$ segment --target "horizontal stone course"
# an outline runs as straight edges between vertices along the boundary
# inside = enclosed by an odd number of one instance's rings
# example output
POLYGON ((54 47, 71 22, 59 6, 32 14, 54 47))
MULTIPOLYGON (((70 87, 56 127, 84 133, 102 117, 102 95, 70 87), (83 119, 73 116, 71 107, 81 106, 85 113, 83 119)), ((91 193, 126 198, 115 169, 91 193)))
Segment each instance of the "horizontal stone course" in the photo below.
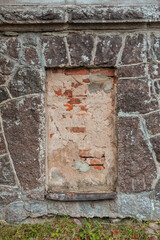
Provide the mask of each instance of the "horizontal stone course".
MULTIPOLYGON (((94 6, 89 6, 85 7, 81 6, 71 6, 67 8, 67 6, 63 6, 59 1, 60 6, 45 6, 47 5, 36 6, 36 9, 31 6, 25 6, 27 7, 21 6, 14 6, 10 7, 4 6, 0 8, 0 14, 1 18, 0 23, 1 25, 5 23, 15 24, 30 23, 28 24, 41 23, 63 23, 67 22, 72 23, 92 23, 114 22, 157 22, 160 20, 159 13, 160 12, 158 4, 150 6, 150 11, 148 11, 148 6, 137 6, 132 7, 128 6, 116 6, 108 7, 98 6, 100 7, 94 6)), ((93 2, 94 0, 89 0, 93 2)), ((86 3, 90 4, 89 2, 86 3)))

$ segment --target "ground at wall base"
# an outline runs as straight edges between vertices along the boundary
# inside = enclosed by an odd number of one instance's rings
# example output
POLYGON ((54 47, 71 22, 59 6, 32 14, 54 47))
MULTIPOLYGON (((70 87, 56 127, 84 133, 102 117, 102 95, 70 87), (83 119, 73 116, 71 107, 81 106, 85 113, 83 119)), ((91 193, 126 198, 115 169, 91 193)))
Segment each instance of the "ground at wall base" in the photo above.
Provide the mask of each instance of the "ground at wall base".
POLYGON ((118 219, 114 219, 104 218, 103 219, 97 218, 90 219, 82 218, 72 218, 65 216, 55 216, 50 219, 44 223, 45 219, 39 219, 39 223, 33 224, 12 225, 8 225, 0 224, 0 240, 7 239, 13 240, 24 239, 74 239, 78 240, 83 239, 90 239, 94 240, 101 239, 134 239, 153 240, 160 239, 160 222, 139 222, 133 219, 126 218, 122 220, 118 219))

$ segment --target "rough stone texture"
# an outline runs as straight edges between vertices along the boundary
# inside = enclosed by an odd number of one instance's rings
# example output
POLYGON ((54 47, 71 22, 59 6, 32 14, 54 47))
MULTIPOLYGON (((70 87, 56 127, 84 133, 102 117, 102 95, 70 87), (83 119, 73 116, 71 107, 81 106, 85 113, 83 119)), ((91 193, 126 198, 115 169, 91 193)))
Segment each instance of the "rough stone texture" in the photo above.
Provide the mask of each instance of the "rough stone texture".
POLYGON ((144 77, 146 75, 145 72, 145 64, 139 64, 141 65, 136 65, 126 66, 118 67, 117 73, 117 77, 120 78, 124 78, 137 77, 141 78, 139 77, 144 77))
POLYGON ((121 194, 120 193, 119 200, 121 203, 121 213, 125 215, 126 216, 132 216, 133 214, 136 215, 137 211, 137 207, 135 199, 133 195, 129 195, 121 194))
POLYGON ((113 77, 108 76, 109 71, 104 69, 91 70, 85 69, 57 70, 47 71, 47 90, 46 94, 48 127, 49 130, 48 137, 48 184, 49 191, 60 191, 85 192, 87 187, 87 192, 110 192, 115 190, 116 172, 116 165, 115 160, 116 156, 115 129, 115 89, 113 77))
POLYGON ((159 180, 156 185, 155 190, 155 194, 156 200, 159 200, 160 202, 160 180, 159 180))
POLYGON ((157 176, 155 164, 153 159, 152 154, 149 149, 147 143, 144 139, 145 138, 143 134, 141 124, 138 118, 134 117, 119 117, 118 122, 118 147, 119 145, 118 152, 118 178, 119 190, 124 193, 139 192, 148 191, 152 189, 152 182, 157 176))
POLYGON ((14 68, 14 63, 10 60, 6 58, 5 57, 0 55, 0 73, 4 75, 9 75, 11 72, 12 74, 12 72, 14 68))
POLYGON ((158 111, 156 112, 154 112, 149 114, 145 116, 144 116, 146 124, 148 130, 150 135, 152 135, 159 134, 160 132, 160 112, 158 111))
POLYGON ((41 97, 29 97, 31 98, 22 99, 13 101, 3 106, 2 110, 2 116, 5 134, 7 140, 8 146, 16 171, 17 175, 22 186, 26 190, 35 188, 41 186, 40 179, 41 175, 40 174, 39 152, 40 142, 39 137, 41 137, 39 130, 41 122, 40 117, 40 112, 42 111, 41 106, 41 97))
POLYGON ((119 53, 122 43, 122 40, 121 36, 117 35, 114 35, 110 36, 100 36, 99 39, 97 46, 97 48, 94 63, 96 65, 102 65, 104 66, 111 67, 115 66, 117 58, 117 54, 119 53))
POLYGON ((19 55, 20 48, 20 44, 17 37, 0 37, 0 53, 5 54, 13 58, 17 59, 19 55))
POLYGON ((156 157, 158 162, 160 162, 160 146, 159 148, 160 144, 160 135, 158 136, 157 136, 153 138, 151 138, 151 142, 153 146, 153 150, 155 151, 156 157))
POLYGON ((2 206, 0 209, 0 221, 3 221, 4 217, 4 208, 2 206))
MULTIPOLYGON (((14 24, 26 24, 26 18, 28 23, 32 24, 41 23, 62 23, 66 22, 73 23, 101 23, 108 22, 106 23, 113 22, 139 22, 159 22, 160 18, 159 17, 159 6, 155 4, 154 6, 152 2, 152 4, 149 8, 150 11, 148 11, 148 6, 135 6, 128 7, 130 6, 117 6, 117 0, 116 3, 116 7, 112 6, 113 7, 101 7, 97 8, 97 6, 80 7, 76 6, 74 7, 70 7, 67 12, 65 7, 61 7, 63 6, 58 7, 44 6, 36 6, 36 12, 32 5, 26 7, 22 6, 14 6, 10 7, 8 6, 4 6, 0 8, 0 24, 2 25, 7 23, 14 24)), ((89 0, 87 3, 90 4, 89 0)), ((131 5, 135 5, 135 3, 131 5)))
POLYGON ((156 80, 156 82, 155 80, 153 86, 155 93, 156 93, 158 98, 160 97, 160 80, 156 80))
POLYGON ((26 202, 24 207, 26 211, 30 213, 30 216, 35 217, 37 217, 47 215, 47 204, 45 202, 41 201, 29 201, 31 202, 26 202))
POLYGON ((64 22, 64 13, 63 9, 57 8, 44 8, 38 7, 36 12, 33 8, 34 7, 29 8, 29 7, 26 8, 22 7, 10 8, 6 8, 2 7, 4 8, 0 8, 0 16, 1 16, 3 20, 0 21, 1 25, 3 23, 22 24, 26 23, 26 19, 27 17, 27 22, 30 23, 34 24, 35 23, 41 23, 45 22, 47 23, 52 22, 59 23, 64 22))
POLYGON ((34 67, 19 67, 16 72, 9 84, 9 90, 13 97, 17 97, 22 96, 28 94, 40 93, 43 91, 44 85, 44 78, 45 80, 44 74, 43 72, 33 68, 34 67))
POLYGON ((15 185, 15 180, 13 170, 10 163, 9 157, 6 155, 1 157, 0 155, 0 184, 4 185, 8 185, 13 186, 15 185))
POLYGON ((9 100, 9 96, 5 88, 0 87, 0 103, 2 103, 2 102, 7 100, 8 98, 9 100))
POLYGON ((1 205, 5 206, 10 203, 15 201, 19 199, 19 191, 15 188, 13 189, 9 188, 11 189, 4 187, 3 188, 1 184, 0 189, 0 206, 3 206, 1 205))
POLYGON ((57 66, 61 67, 66 65, 68 61, 67 56, 65 44, 63 37, 57 36, 46 36, 42 37, 42 46, 44 54, 45 60, 45 66, 48 67, 57 67, 57 66))
POLYGON ((145 196, 138 196, 137 203, 137 210, 138 208, 137 217, 139 217, 139 215, 142 219, 145 218, 149 218, 150 215, 151 217, 151 201, 149 197, 144 195, 145 196))
POLYGON ((129 35, 126 37, 124 49, 122 56, 121 63, 125 65, 126 64, 130 64, 139 63, 144 61, 146 57, 146 49, 145 36, 142 34, 135 34, 133 35, 129 35))
POLYGON ((6 147, 3 135, 4 134, 0 133, 0 155, 7 153, 6 147))
POLYGON ((26 218, 27 216, 27 215, 24 209, 24 203, 22 201, 18 201, 16 202, 11 203, 6 207, 5 212, 5 220, 10 223, 20 222, 26 218))
POLYGON ((88 65, 90 64, 93 47, 93 36, 91 35, 73 34, 69 34, 67 38, 68 46, 69 44, 69 49, 71 60, 71 65, 74 66, 83 66, 88 65))
POLYGON ((160 77, 160 64, 158 63, 150 63, 149 66, 149 73, 151 78, 154 79, 159 79, 160 77))
POLYGON ((8 76, 4 75, 0 73, 0 85, 4 85, 8 79, 8 76))
POLYGON ((158 102, 154 95, 153 94, 151 83, 149 80, 145 79, 134 79, 128 80, 130 79, 124 80, 120 80, 119 78, 117 86, 117 97, 118 113, 119 111, 126 112, 132 112, 147 113, 151 111, 158 110, 158 102))
POLYGON ((157 36, 156 34, 152 33, 150 39, 151 37, 151 41, 150 43, 151 47, 151 51, 150 49, 152 55, 150 56, 152 60, 153 59, 159 61, 160 61, 160 35, 157 36))
POLYGON ((38 54, 37 49, 31 46, 32 47, 28 47, 24 48, 24 53, 23 60, 26 64, 35 65, 40 65, 40 62, 38 54))

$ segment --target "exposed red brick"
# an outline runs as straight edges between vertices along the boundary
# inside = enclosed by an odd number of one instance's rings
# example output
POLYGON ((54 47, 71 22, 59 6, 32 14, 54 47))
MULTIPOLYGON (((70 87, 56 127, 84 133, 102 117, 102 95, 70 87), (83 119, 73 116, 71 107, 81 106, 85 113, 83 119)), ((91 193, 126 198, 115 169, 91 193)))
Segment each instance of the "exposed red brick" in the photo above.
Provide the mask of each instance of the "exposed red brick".
POLYGON ((66 110, 66 111, 70 111, 73 110, 73 105, 71 104, 67 104, 63 106, 68 107, 66 110))
POLYGON ((51 133, 50 136, 51 139, 54 135, 54 133, 51 133))
POLYGON ((79 156, 82 157, 88 157, 92 154, 90 154, 90 150, 88 149, 86 150, 80 150, 79 152, 79 156))
POLYGON ((91 81, 88 79, 89 78, 83 80, 84 83, 89 83, 91 81))
POLYGON ((77 133, 85 133, 86 132, 86 128, 84 127, 67 127, 66 129, 70 131, 70 132, 77 133))
POLYGON ((104 166, 89 166, 92 168, 96 170, 104 170, 104 166))
POLYGON ((66 90, 64 93, 65 96, 72 97, 72 90, 66 90))
POLYGON ((87 75, 91 72, 90 71, 89 69, 67 69, 66 71, 65 69, 65 74, 68 75, 87 75))
POLYGON ((99 159, 95 158, 88 158, 87 161, 88 164, 91 165, 101 165, 99 164, 103 165, 105 161, 105 159, 103 158, 99 159))
POLYGON ((73 104, 80 104, 81 103, 80 99, 76 98, 71 98, 68 102, 68 103, 73 104))
POLYGON ((63 96, 62 91, 60 90, 56 90, 58 91, 54 90, 55 94, 59 96, 63 96))
POLYGON ((82 85, 83 84, 76 82, 78 83, 72 83, 71 86, 75 88, 76 88, 82 85))
POLYGON ((80 106, 81 110, 82 111, 86 111, 86 113, 88 109, 87 108, 86 109, 87 105, 82 106, 84 105, 80 106))

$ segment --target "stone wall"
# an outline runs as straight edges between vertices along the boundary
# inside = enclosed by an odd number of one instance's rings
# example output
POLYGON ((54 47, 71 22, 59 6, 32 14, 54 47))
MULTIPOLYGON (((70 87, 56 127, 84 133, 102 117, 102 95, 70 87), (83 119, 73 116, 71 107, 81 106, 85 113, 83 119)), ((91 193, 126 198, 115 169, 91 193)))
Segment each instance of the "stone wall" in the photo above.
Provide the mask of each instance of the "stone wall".
MULTIPOLYGON (((134 30, 130 25, 130 30, 90 30, 88 26, 86 30, 70 30, 44 32, 45 26, 42 32, 26 32, 23 18, 10 11, 1 18, 1 26, 2 30, 0 38, 0 158, 0 219, 9 222, 15 222, 26 221, 30 217, 50 216, 54 214, 68 214, 72 216, 103 217, 134 217, 140 219, 160 219, 160 152, 159 148, 160 136, 160 110, 159 106, 160 98, 160 34, 158 29, 146 29, 134 30), (46 143, 45 94, 46 70, 52 68, 110 68, 116 70, 117 84, 117 148, 118 178, 116 186, 117 198, 113 200, 80 202, 60 202, 45 199, 46 191, 46 143), (12 24, 19 29, 20 24, 22 30, 11 32, 12 24), (8 16, 10 20, 9 24, 4 21, 8 16), (8 33, 5 28, 10 29, 8 33)), ((29 20, 30 26, 34 20, 36 25, 37 21, 30 16, 29 20)), ((83 20, 81 16, 75 14, 75 18, 83 20)), ((78 9, 77 14, 84 13, 78 9)), ((53 16, 50 11, 49 16, 53 16)), ((147 19, 142 17, 143 21, 147 19)))

